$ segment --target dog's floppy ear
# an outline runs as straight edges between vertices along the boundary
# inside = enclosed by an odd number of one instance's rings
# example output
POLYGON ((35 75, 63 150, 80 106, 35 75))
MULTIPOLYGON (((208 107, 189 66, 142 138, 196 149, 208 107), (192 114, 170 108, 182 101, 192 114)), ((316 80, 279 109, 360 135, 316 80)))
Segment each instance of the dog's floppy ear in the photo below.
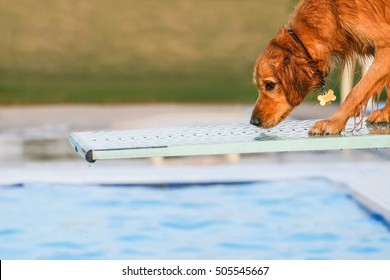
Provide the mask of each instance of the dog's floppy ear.
POLYGON ((307 59, 290 54, 287 54, 283 61, 279 66, 278 73, 279 71, 279 79, 285 91, 286 97, 291 106, 295 107, 301 103, 304 98, 313 88, 313 83, 315 78, 315 74, 311 68, 307 59))

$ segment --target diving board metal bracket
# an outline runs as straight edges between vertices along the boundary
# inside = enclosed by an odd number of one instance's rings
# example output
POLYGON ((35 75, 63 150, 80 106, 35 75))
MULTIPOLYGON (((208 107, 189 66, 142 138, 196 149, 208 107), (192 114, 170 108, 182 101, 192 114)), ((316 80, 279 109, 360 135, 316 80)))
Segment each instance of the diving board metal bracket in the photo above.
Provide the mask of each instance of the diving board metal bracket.
POLYGON ((390 125, 365 125, 359 130, 352 131, 354 123, 352 118, 348 123, 342 134, 329 136, 308 136, 308 130, 315 120, 301 121, 285 121, 275 127, 268 129, 259 128, 248 124, 206 125, 202 125, 183 127, 134 130, 78 132, 72 133, 68 138, 70 143, 76 151, 89 162, 105 159, 117 159, 161 157, 207 155, 255 153, 303 151, 339 150, 344 149, 390 148, 390 125))

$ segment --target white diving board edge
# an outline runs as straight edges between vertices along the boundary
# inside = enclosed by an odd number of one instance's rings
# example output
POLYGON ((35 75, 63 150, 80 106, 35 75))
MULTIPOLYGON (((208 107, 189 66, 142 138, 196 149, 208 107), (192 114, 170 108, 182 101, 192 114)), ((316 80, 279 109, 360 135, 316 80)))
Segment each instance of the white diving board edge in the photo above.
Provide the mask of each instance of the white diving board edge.
POLYGON ((376 125, 369 125, 363 124, 362 128, 351 133, 354 126, 354 122, 352 118, 348 123, 345 130, 340 135, 322 136, 308 136, 308 130, 315 120, 301 121, 285 121, 275 127, 268 129, 259 128, 248 124, 203 125, 169 128, 81 132, 74 132, 69 137, 69 142, 78 153, 89 162, 106 159, 120 159, 162 157, 235 154, 279 152, 310 151, 338 150, 351 149, 390 148, 390 124, 376 125))

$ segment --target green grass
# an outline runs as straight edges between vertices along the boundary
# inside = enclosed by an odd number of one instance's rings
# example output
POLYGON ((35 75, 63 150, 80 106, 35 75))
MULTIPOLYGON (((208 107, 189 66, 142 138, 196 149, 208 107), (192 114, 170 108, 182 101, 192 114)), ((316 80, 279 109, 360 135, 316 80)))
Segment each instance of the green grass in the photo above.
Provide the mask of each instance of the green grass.
MULTIPOLYGON (((253 103, 257 97, 256 89, 252 84, 252 71, 255 60, 268 42, 287 21, 297 0, 107 0, 0 0, 0 29, 1 33, 0 54, 0 105, 22 104, 97 103, 182 102, 215 103, 253 103)), ((327 86, 339 94, 340 71, 336 70, 329 76, 327 86)), ((316 99, 314 94, 309 99, 316 99)))
POLYGON ((62 75, 58 77, 54 76, 46 76, 47 80, 43 79, 44 75, 32 76, 32 75, 18 81, 16 77, 1 83, 0 92, 0 104, 28 104, 51 103, 109 103, 152 102, 213 102, 220 103, 243 102, 253 102, 257 98, 255 90, 250 82, 246 83, 238 79, 223 79, 211 80, 206 77, 201 77, 198 79, 184 77, 176 79, 176 77, 157 77, 155 81, 149 81, 142 79, 132 79, 126 80, 116 79, 99 75, 81 79, 62 75))
POLYGON ((215 102, 219 103, 252 102, 256 99, 256 91, 252 83, 252 69, 255 59, 267 43, 287 20, 295 1, 287 0, 244 0, 186 0, 114 0, 110 1, 96 0, 1 0, 0 5, 0 29, 2 36, 0 47, 0 104, 79 103, 183 102, 215 102))

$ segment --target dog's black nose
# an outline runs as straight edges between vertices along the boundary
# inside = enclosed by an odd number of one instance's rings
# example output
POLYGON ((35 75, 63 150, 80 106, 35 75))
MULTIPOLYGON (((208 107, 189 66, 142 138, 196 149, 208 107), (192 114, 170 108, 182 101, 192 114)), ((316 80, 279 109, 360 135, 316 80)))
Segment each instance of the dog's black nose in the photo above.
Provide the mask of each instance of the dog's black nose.
POLYGON ((258 117, 254 116, 252 116, 250 122, 250 124, 255 125, 253 126, 261 127, 261 123, 258 117))

